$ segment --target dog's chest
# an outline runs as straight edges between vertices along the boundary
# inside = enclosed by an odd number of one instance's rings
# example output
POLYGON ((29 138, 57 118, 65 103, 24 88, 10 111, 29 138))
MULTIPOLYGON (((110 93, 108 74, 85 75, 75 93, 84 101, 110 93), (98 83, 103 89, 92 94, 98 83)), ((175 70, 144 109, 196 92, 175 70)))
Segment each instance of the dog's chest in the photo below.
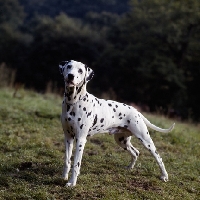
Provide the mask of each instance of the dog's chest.
POLYGON ((63 124, 65 129, 70 130, 68 129, 72 130, 77 131, 77 129, 83 130, 86 125, 86 121, 88 126, 92 120, 91 120, 93 117, 92 112, 92 108, 90 103, 82 100, 77 103, 73 105, 66 104, 63 104, 62 109, 62 124, 63 124))

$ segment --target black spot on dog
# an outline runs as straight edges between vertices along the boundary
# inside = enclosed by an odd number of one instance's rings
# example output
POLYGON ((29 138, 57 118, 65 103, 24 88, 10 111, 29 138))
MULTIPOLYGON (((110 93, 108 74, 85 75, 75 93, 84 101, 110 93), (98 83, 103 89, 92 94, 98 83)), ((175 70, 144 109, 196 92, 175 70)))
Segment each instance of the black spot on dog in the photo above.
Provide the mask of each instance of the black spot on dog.
POLYGON ((128 123, 130 123, 130 120, 127 120, 128 123))
POLYGON ((111 117, 114 118, 114 116, 111 117))
POLYGON ((84 124, 83 123, 80 127, 80 129, 82 129, 84 124))
POLYGON ((144 141, 140 138, 137 138, 142 142, 144 141))
POLYGON ((70 105, 67 105, 67 113, 69 111, 70 107, 70 105))
POLYGON ((118 105, 117 105, 114 107, 118 108, 118 105))
POLYGON ((77 164, 78 168, 80 165, 79 161, 77 164))
POLYGON ((86 111, 86 108, 84 106, 83 111, 86 111))
POLYGON ((111 107, 112 107, 112 104, 109 103, 108 105, 111 107))
POLYGON ((82 120, 80 119, 82 118, 78 118, 78 121, 82 120))
POLYGON ((70 112, 71 117, 72 116, 75 116, 75 112, 70 112))
POLYGON ((122 118, 123 117, 118 118, 121 120, 122 118))
POLYGON ((70 92, 66 93, 66 96, 70 102, 71 99, 71 95, 73 94, 73 91, 68 91, 70 92))
POLYGON ((99 103, 100 103, 98 99, 96 97, 95 99, 99 105, 99 103))
POLYGON ((104 119, 103 117, 100 121, 102 124, 104 120, 104 119))
POLYGON ((95 116, 92 127, 97 123, 97 115, 95 115, 95 116))
POLYGON ((126 125, 124 125, 124 128, 128 128, 128 126, 126 125))
POLYGON ((119 116, 123 115, 121 114, 123 113, 119 113, 119 116))
POLYGON ((140 156, 139 155, 132 146, 131 149, 135 152, 136 156, 140 156))
POLYGON ((69 116, 68 121, 71 121, 71 118, 69 116))
POLYGON ((132 147, 130 148, 134 151, 136 150, 132 147))
POLYGON ((84 82, 77 90, 77 94, 79 94, 81 91, 84 84, 84 82))
POLYGON ((102 128, 104 125, 101 125, 102 128))
POLYGON ((87 116, 88 117, 91 115, 92 111, 88 113, 87 116))
POLYGON ((127 150, 127 148, 124 148, 124 150, 127 150))
POLYGON ((155 152, 158 156, 158 152, 156 151, 155 152))
POLYGON ((81 108, 81 105, 79 105, 79 108, 81 108))
POLYGON ((82 147, 82 145, 79 145, 79 147, 82 147))
POLYGON ((73 134, 71 134, 71 136, 74 140, 75 135, 73 134))
POLYGON ((113 111, 116 112, 116 110, 117 109, 113 108, 113 111))

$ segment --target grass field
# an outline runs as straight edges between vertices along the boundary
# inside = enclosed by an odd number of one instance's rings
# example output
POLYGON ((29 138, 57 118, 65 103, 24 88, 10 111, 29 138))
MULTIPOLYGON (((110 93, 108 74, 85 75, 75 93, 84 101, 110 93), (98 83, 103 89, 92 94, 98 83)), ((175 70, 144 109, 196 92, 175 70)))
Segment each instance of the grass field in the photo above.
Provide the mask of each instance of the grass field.
MULTIPOLYGON (((41 200, 60 199, 72 200, 95 199, 112 200, 147 199, 154 200, 159 199, 172 200, 184 200, 200 199, 200 126, 177 122, 174 132, 166 134, 149 130, 159 153, 162 157, 169 175, 169 182, 165 183, 159 180, 160 172, 157 164, 154 159, 146 149, 144 149, 137 139, 133 138, 132 143, 140 152, 140 156, 135 167, 132 171, 125 170, 125 166, 129 164, 130 157, 126 152, 115 144, 113 137, 107 134, 101 134, 89 138, 85 148, 80 175, 76 187, 72 188, 65 187, 66 182, 61 178, 63 165, 64 151, 63 135, 59 118, 61 110, 61 98, 57 96, 48 94, 42 95, 29 91, 20 90, 14 99, 13 95, 14 91, 7 89, 0 89, 0 199, 5 199, 9 200, 16 199, 24 200, 35 199, 41 200)), ((163 117, 144 114, 154 123, 159 126, 166 128, 170 126, 174 120, 169 120, 163 117)))

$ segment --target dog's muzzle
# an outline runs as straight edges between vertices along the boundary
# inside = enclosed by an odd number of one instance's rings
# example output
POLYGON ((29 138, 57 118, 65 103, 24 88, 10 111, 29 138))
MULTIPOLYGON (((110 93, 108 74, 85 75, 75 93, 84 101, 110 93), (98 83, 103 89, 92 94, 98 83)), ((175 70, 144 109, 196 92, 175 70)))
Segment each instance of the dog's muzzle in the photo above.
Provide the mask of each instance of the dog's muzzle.
POLYGON ((73 83, 74 79, 74 75, 72 74, 68 74, 65 80, 65 82, 69 85, 74 85, 74 81, 73 83))

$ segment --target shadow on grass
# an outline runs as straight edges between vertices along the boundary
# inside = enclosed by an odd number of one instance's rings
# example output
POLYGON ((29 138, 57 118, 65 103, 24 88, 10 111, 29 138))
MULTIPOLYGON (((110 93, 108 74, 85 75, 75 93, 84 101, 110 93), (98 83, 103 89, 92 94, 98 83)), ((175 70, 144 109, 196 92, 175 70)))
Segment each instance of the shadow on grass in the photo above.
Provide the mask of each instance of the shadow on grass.
POLYGON ((27 183, 33 185, 48 185, 65 186, 65 182, 62 178, 60 172, 61 172, 59 167, 59 170, 57 165, 56 167, 56 163, 45 162, 41 163, 27 162, 24 162, 20 163, 16 163, 10 166, 9 168, 6 166, 0 170, 4 172, 0 174, 0 187, 8 187, 14 183, 26 182, 27 183))

